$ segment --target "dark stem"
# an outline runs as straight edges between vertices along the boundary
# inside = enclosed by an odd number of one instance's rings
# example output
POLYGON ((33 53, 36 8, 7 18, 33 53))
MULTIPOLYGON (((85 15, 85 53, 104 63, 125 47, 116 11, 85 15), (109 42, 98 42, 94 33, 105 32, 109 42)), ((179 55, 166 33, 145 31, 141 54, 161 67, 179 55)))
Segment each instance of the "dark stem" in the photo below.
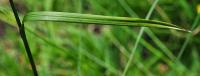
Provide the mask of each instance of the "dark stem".
POLYGON ((20 33, 20 35, 22 39, 24 46, 26 50, 27 56, 28 54, 29 61, 30 61, 34 76, 38 76, 38 75, 35 63, 34 62, 32 54, 27 40, 24 27, 24 24, 22 24, 17 13, 17 11, 14 4, 13 0, 9 0, 11 7, 13 12, 18 25, 20 33))

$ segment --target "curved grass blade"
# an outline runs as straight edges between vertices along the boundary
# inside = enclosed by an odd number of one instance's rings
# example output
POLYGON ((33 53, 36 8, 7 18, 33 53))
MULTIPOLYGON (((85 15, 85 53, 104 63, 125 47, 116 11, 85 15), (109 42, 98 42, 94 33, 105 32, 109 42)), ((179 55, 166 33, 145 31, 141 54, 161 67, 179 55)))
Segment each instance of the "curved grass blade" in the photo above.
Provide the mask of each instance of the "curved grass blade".
MULTIPOLYGON (((48 39, 44 37, 43 37, 36 33, 32 30, 30 29, 32 28, 26 27, 25 26, 25 30, 28 31, 26 32, 32 34, 33 36, 38 37, 38 39, 42 40, 43 42, 54 48, 58 49, 59 52, 63 54, 66 54, 72 56, 72 54, 68 54, 69 52, 69 50, 59 45, 54 43, 48 39)), ((91 54, 87 51, 81 48, 81 49, 83 56, 87 57, 93 61, 97 64, 105 68, 109 69, 109 71, 115 73, 115 74, 119 72, 118 70, 105 64, 103 61, 91 54)), ((2 20, 2 21, 7 23, 10 24, 11 27, 17 28, 16 23, 14 20, 16 20, 12 17, 11 16, 10 11, 7 11, 5 9, 5 13, 6 11, 5 16, 2 12, 4 12, 0 10, 0 20, 2 20), (6 19, 8 20, 5 20, 6 19)), ((74 46, 73 48, 75 48, 74 46)))
POLYGON ((30 12, 32 13, 28 13, 25 17, 24 16, 23 23, 29 21, 56 21, 65 22, 80 23, 93 24, 110 25, 114 25, 118 26, 116 25, 125 26, 141 26, 150 27, 165 28, 178 30, 185 31, 189 32, 189 31, 179 27, 173 24, 168 23, 159 21, 152 20, 148 20, 135 18, 121 17, 105 16, 98 15, 82 14, 75 13, 59 12, 30 12))

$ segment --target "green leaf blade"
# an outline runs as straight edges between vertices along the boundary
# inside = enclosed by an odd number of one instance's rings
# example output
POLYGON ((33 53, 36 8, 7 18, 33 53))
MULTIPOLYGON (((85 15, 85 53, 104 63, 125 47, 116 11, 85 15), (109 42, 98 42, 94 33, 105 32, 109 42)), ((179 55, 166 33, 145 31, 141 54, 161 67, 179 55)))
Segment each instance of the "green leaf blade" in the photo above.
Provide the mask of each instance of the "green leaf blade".
POLYGON ((118 26, 116 25, 123 26, 131 26, 148 27, 165 28, 178 30, 185 31, 189 31, 172 24, 168 23, 159 21, 151 20, 140 19, 136 18, 121 17, 105 16, 99 15, 83 14, 75 13, 59 12, 31 12, 24 16, 23 23, 29 21, 49 21, 64 22, 79 23, 92 24, 109 25, 113 25, 118 26))

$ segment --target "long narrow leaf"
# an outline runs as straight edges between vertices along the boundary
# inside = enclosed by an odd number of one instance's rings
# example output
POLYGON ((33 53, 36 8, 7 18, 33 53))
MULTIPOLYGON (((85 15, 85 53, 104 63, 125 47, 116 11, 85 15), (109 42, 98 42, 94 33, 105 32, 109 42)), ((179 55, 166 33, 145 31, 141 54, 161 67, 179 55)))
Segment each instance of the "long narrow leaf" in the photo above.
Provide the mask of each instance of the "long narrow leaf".
POLYGON ((67 22, 78 23, 95 24, 108 25, 112 25, 129 26, 141 26, 150 27, 165 28, 174 29, 184 31, 188 31, 173 24, 162 22, 161 21, 149 20, 135 18, 121 17, 105 16, 98 15, 82 14, 75 13, 59 12, 30 12, 32 13, 28 13, 24 18, 23 23, 29 21, 56 21, 67 22))

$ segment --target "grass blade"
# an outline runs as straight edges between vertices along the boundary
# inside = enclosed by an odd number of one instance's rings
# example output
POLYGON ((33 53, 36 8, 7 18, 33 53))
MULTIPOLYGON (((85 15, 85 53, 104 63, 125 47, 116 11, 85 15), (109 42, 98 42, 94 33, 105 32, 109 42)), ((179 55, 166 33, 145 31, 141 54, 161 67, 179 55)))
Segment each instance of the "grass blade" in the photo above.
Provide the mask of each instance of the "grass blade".
POLYGON ((188 31, 173 24, 162 22, 161 21, 149 20, 133 18, 121 17, 105 16, 98 15, 82 14, 75 13, 59 12, 30 12, 32 13, 28 13, 24 18, 23 23, 29 21, 55 21, 66 22, 79 23, 94 24, 111 25, 129 26, 139 26, 152 27, 163 28, 176 29, 174 30, 188 31))
MULTIPOLYGON (((126 76, 126 74, 130 66, 132 61, 133 61, 133 57, 136 50, 140 41, 140 39, 141 39, 143 34, 146 27, 142 27, 140 30, 139 34, 136 40, 135 45, 133 48, 132 53, 131 51, 130 57, 127 63, 123 72, 123 76, 126 76)), ((150 17, 153 11, 159 0, 158 0, 154 1, 154 2, 149 11, 145 19, 147 19, 147 21, 150 17)))
MULTIPOLYGON (((190 32, 187 36, 187 37, 183 44, 179 53, 178 54, 177 59, 178 61, 181 57, 189 42, 192 37, 192 32, 190 32)), ((191 31, 192 29, 193 31, 198 24, 200 20, 200 12, 196 17, 193 24, 192 25, 191 31)))
MULTIPOLYGON (((78 48, 78 52, 77 65, 77 70, 78 74, 76 75, 80 76, 84 76, 82 74, 82 70, 81 66, 82 62, 82 56, 83 58, 82 54, 81 50, 82 51, 81 47, 82 49, 82 42, 83 38, 82 40, 82 35, 79 35, 79 39, 78 48)), ((81 0, 74 0, 74 4, 76 8, 76 10, 78 13, 82 13, 83 9, 82 7, 83 3, 83 1, 81 0)), ((81 29, 81 26, 78 27, 81 29)))
POLYGON ((130 7, 126 2, 125 0, 118 0, 119 4, 127 11, 127 13, 133 17, 137 17, 138 18, 139 17, 130 7))

